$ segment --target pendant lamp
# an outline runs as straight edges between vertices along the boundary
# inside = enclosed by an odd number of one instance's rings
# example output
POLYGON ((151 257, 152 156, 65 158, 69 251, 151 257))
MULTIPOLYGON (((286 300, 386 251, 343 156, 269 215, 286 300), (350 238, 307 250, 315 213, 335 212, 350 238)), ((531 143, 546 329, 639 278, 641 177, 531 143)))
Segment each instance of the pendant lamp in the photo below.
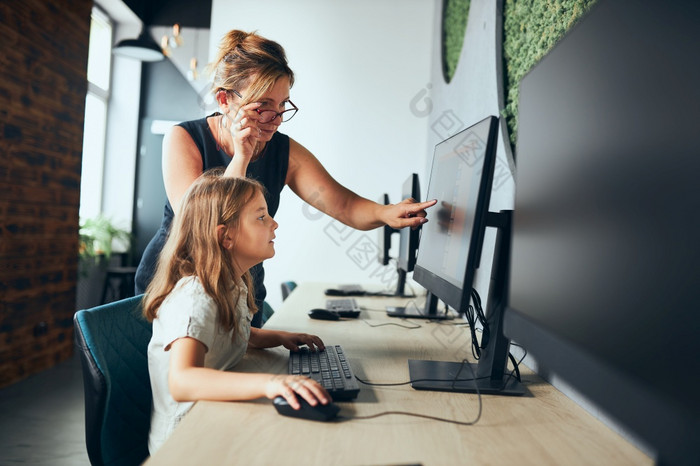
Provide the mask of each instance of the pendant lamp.
POLYGON ((141 61, 152 62, 161 60, 165 58, 161 48, 156 43, 149 35, 144 27, 137 39, 126 39, 119 42, 113 49, 113 54, 133 58, 141 61))

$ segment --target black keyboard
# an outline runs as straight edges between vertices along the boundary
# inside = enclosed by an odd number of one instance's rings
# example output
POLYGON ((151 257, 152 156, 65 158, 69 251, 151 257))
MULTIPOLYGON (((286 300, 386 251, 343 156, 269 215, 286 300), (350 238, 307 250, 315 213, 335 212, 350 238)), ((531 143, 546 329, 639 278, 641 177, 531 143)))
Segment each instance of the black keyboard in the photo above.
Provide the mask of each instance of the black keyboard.
POLYGON ((359 386, 342 349, 340 345, 331 345, 320 351, 310 351, 308 347, 302 347, 299 352, 290 351, 288 373, 294 375, 303 375, 313 379, 323 386, 335 401, 346 401, 356 398, 359 392, 359 386))
POLYGON ((360 308, 357 302, 354 298, 339 298, 335 299, 326 299, 326 309, 338 312, 346 312, 344 311, 357 312, 359 315, 360 308))

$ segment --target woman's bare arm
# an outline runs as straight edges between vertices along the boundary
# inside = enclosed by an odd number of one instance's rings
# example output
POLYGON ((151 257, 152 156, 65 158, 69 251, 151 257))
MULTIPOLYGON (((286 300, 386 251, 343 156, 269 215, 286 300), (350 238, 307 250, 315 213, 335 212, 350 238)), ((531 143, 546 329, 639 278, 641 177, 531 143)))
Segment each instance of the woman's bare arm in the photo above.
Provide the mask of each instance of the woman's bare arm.
POLYGON ((385 206, 372 201, 358 195, 343 186, 332 177, 313 154, 290 137, 290 159, 286 183, 302 199, 317 209, 358 230, 369 230, 387 224, 395 228, 416 227, 425 222, 425 209, 435 204, 435 201, 421 203, 404 200, 400 203, 385 206))

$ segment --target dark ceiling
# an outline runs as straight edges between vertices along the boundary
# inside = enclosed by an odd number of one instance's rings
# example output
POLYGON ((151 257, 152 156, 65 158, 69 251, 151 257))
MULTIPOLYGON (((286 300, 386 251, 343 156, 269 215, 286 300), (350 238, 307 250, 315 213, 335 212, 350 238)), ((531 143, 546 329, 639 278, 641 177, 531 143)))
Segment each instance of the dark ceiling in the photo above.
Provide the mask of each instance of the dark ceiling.
POLYGON ((147 26, 170 26, 175 23, 179 23, 181 27, 202 28, 210 28, 212 4, 212 0, 122 0, 143 22, 147 26))

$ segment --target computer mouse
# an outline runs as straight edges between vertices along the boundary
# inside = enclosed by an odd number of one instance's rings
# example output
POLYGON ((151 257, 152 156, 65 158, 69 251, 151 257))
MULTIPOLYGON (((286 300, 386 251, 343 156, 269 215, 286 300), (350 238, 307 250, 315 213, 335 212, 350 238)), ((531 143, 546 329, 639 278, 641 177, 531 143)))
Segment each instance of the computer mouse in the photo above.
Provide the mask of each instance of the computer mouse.
POLYGON ((308 312, 309 317, 313 319, 326 320, 336 320, 334 321, 340 320, 340 316, 337 312, 326 309, 318 308, 317 309, 313 309, 308 312))
POLYGON ((331 402, 325 405, 319 403, 315 406, 311 406, 305 399, 298 397, 297 398, 301 406, 299 410, 294 409, 283 396, 277 396, 273 401, 273 405, 279 414, 286 416, 310 420, 317 421, 329 421, 336 417, 341 408, 331 402))

